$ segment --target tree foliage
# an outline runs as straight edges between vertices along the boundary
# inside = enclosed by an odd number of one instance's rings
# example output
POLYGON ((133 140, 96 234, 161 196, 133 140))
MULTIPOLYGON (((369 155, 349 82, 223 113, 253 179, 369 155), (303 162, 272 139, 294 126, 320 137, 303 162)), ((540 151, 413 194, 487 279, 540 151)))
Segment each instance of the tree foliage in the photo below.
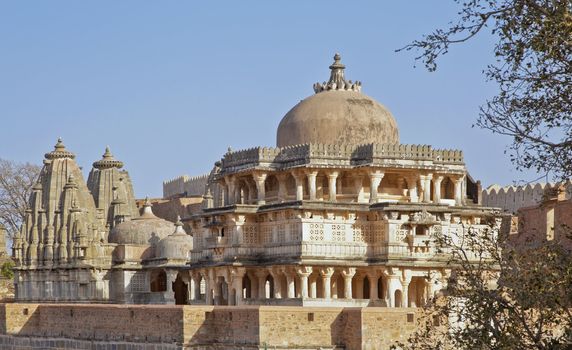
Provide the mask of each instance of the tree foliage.
POLYGON ((498 94, 482 104, 476 125, 496 133, 511 137, 510 156, 519 169, 533 169, 541 173, 549 174, 558 179, 572 177, 572 0, 456 0, 460 7, 459 17, 445 29, 439 29, 399 50, 415 50, 420 54, 416 57, 431 71, 436 70, 438 58, 447 53, 452 45, 467 42, 483 31, 489 31, 497 38, 494 50, 495 61, 483 72, 489 80, 498 83, 498 94))
POLYGON ((36 165, 28 163, 21 164, 11 161, 0 159, 0 223, 6 227, 9 238, 12 238, 15 232, 17 232, 22 222, 25 217, 27 204, 32 188, 39 175, 41 169, 36 165))
POLYGON ((572 345, 572 254, 557 243, 513 249, 505 236, 497 236, 498 229, 491 226, 489 230, 474 231, 469 229, 459 235, 439 234, 435 236, 435 243, 451 256, 450 264, 453 273, 446 290, 435 298, 423 309, 418 330, 406 343, 395 347, 401 349, 492 349, 544 349, 569 349, 572 345))

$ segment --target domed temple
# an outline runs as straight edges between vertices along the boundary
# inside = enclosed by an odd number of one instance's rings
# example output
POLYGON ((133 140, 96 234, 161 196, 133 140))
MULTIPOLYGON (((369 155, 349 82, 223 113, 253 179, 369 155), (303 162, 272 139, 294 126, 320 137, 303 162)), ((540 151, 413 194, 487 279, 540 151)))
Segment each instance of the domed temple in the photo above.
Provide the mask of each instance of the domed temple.
POLYGON ((227 152, 209 174, 192 178, 185 176, 164 182, 164 199, 144 202, 140 212, 136 205, 129 175, 107 149, 101 161, 95 162, 86 184, 71 152, 59 141, 54 151, 47 154, 42 174, 32 194, 26 221, 14 243, 14 253, 19 263, 15 279, 18 300, 53 301, 88 301, 126 303, 166 303, 232 305, 365 306, 412 307, 420 305, 446 285, 450 272, 446 256, 435 249, 433 238, 434 233, 463 232, 469 228, 483 230, 493 209, 480 206, 481 185, 469 176, 460 150, 434 150, 431 146, 400 144, 397 123, 389 109, 362 93, 362 82, 346 80, 340 56, 336 53, 328 82, 314 84, 314 94, 294 106, 282 119, 277 130, 277 147, 263 147, 227 152))

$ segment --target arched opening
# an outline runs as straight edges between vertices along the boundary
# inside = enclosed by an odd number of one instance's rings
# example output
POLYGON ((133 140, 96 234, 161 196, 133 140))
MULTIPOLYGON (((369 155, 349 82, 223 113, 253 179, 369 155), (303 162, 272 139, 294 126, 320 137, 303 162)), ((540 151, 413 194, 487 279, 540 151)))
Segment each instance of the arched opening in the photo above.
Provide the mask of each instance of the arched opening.
POLYGON ((444 199, 454 199, 454 194, 455 190, 453 181, 448 177, 445 177, 441 183, 441 198, 444 199))
POLYGON ((378 299, 383 300, 385 299, 385 295, 386 293, 385 288, 385 284, 383 278, 384 277, 380 277, 377 282, 378 288, 377 286, 378 294, 378 299))
POLYGON ((242 282, 242 296, 244 299, 248 299, 252 298, 251 289, 251 281, 247 274, 244 275, 242 282))
POLYGON ((150 291, 153 292, 166 292, 167 290, 167 279, 166 272, 163 270, 155 270, 151 272, 150 283, 150 291))
POLYGON ((199 297, 201 300, 205 300, 206 296, 206 282, 205 278, 201 275, 201 278, 199 284, 199 297))
POLYGON ((402 291, 398 289, 397 289, 394 294, 395 306, 396 307, 402 307, 402 291))
POLYGON ((364 279, 363 284, 363 299, 370 299, 370 282, 369 277, 366 276, 364 279))
POLYGON ((296 182, 294 176, 292 176, 289 172, 286 176, 286 192, 287 196, 286 196, 288 200, 295 199, 296 197, 296 190, 297 192, 296 186, 296 182))
POLYGON ((266 279, 265 282, 265 298, 267 299, 274 298, 274 281, 273 277, 269 275, 266 279))
POLYGON ((278 191, 279 187, 278 180, 275 175, 270 175, 266 178, 265 183, 265 194, 266 202, 273 202, 277 200, 278 198, 278 191))
POLYGON ((411 307, 420 307, 425 304, 426 292, 426 281, 424 277, 413 277, 409 285, 408 290, 408 300, 405 305, 411 307))
POLYGON ((178 305, 182 305, 187 304, 188 296, 188 284, 183 281, 181 277, 180 273, 178 273, 176 278, 172 285, 172 288, 174 292, 175 296, 175 304, 178 305))
POLYGON ((324 298, 323 283, 323 279, 322 277, 318 275, 316 281, 316 297, 319 298, 324 298))

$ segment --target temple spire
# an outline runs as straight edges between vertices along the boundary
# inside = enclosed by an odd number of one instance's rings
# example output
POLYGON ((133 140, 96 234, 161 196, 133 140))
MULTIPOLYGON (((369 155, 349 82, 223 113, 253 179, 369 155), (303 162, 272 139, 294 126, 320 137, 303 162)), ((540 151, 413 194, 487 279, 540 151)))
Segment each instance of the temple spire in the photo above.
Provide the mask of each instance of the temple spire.
POLYGON ((123 162, 120 161, 114 158, 110 150, 109 146, 106 146, 106 148, 104 154, 102 155, 102 159, 93 163, 93 167, 97 169, 105 169, 114 168, 114 167, 119 169, 123 167, 123 162))
POLYGON ((331 90, 354 91, 361 92, 361 82, 357 81, 354 83, 350 80, 346 82, 344 73, 345 65, 341 63, 341 56, 338 52, 334 56, 334 60, 333 64, 329 66, 331 72, 329 81, 321 84, 316 82, 313 86, 315 93, 331 90))

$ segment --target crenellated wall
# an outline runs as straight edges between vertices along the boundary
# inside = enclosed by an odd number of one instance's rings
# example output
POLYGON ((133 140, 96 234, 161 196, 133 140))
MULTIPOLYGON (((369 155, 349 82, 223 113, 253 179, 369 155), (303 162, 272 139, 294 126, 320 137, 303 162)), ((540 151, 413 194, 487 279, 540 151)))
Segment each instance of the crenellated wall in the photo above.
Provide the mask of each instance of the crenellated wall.
MULTIPOLYGON (((502 187, 496 184, 490 186, 486 189, 482 191, 482 200, 483 206, 501 208, 511 213, 515 213, 521 208, 533 206, 540 204, 545 197, 546 190, 553 188, 562 184, 550 183, 538 183, 534 184, 529 184, 525 186, 508 186, 502 187)), ((565 192, 566 200, 572 198, 572 181, 569 180, 563 184, 565 192)))
POLYGON ((196 176, 194 177, 190 177, 186 175, 180 176, 173 179, 169 180, 163 182, 163 198, 171 198, 177 196, 184 195, 185 197, 196 196, 202 196, 204 195, 208 179, 208 173, 203 175, 196 176))

